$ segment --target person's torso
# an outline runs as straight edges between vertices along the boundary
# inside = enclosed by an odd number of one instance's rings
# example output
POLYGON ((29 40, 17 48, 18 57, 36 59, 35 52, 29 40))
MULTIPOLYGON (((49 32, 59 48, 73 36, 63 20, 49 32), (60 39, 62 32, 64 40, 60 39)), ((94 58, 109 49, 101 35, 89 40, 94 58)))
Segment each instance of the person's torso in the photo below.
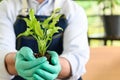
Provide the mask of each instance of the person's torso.
MULTIPOLYGON (((62 16, 56 25, 61 27, 61 28, 64 30, 59 32, 59 33, 53 35, 52 42, 48 48, 48 50, 56 51, 57 53, 61 54, 63 50, 63 35, 64 31, 67 26, 67 20, 63 17, 62 16)), ((22 37, 18 38, 16 42, 16 47, 18 51, 21 47, 25 46, 30 47, 33 51, 34 53, 38 53, 38 47, 37 42, 32 36, 28 36, 26 37, 22 37)), ((25 22, 22 18, 24 18, 24 16, 18 16, 18 18, 15 23, 14 25, 14 29, 16 36, 17 37, 20 33, 24 32, 27 28, 27 26, 25 22)), ((49 16, 36 16, 37 20, 41 21, 45 21, 43 20, 45 19, 49 16)))

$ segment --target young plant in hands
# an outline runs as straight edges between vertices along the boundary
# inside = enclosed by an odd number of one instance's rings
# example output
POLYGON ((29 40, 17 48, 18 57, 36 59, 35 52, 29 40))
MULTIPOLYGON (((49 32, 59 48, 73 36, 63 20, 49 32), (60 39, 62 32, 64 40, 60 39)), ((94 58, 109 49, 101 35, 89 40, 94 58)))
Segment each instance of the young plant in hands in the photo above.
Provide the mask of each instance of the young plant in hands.
POLYGON ((52 38, 54 34, 60 32, 58 31, 63 29, 62 28, 58 26, 56 26, 56 24, 59 20, 59 19, 62 15, 63 14, 59 14, 57 13, 61 10, 60 9, 59 7, 58 9, 54 10, 50 17, 49 17, 42 22, 38 21, 37 20, 35 16, 34 11, 33 9, 30 9, 29 14, 29 18, 24 18, 25 21, 27 25, 27 27, 26 31, 18 35, 17 38, 23 36, 31 36, 37 41, 39 54, 40 56, 44 56, 46 52, 47 48, 48 48, 52 41, 52 38))

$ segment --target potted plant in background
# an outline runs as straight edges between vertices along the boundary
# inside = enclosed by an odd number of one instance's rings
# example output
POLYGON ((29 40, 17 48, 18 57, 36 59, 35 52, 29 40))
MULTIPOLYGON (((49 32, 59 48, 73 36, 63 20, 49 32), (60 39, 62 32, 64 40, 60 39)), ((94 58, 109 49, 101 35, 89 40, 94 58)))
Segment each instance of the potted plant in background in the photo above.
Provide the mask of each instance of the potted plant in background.
POLYGON ((24 18, 25 21, 27 25, 27 28, 25 32, 19 34, 17 37, 18 38, 22 36, 27 36, 25 37, 30 36, 32 36, 37 42, 39 55, 38 53, 36 57, 38 57, 45 56, 46 54, 47 49, 51 43, 52 42, 52 38, 54 34, 60 32, 58 31, 63 29, 62 28, 58 26, 56 26, 56 24, 59 20, 62 15, 63 14, 59 14, 57 13, 61 10, 60 9, 59 7, 58 9, 54 10, 50 17, 49 17, 42 22, 38 21, 37 20, 35 16, 34 11, 33 9, 30 9, 29 14, 29 20, 28 18, 24 18))
MULTIPOLYGON (((120 4, 120 0, 98 0, 98 4, 99 4, 101 8, 102 5, 102 13, 103 13, 102 17, 105 31, 106 37, 120 37, 120 14, 116 14, 115 9, 116 11, 116 6, 119 6, 120 4)), ((119 10, 118 8, 117 10, 119 10)))

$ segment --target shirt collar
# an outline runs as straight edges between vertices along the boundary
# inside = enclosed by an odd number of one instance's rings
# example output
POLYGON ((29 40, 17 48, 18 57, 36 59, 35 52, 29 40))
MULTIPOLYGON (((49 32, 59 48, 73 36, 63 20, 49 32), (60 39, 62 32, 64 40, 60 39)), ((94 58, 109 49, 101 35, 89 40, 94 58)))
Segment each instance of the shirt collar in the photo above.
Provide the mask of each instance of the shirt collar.
MULTIPOLYGON (((39 4, 40 3, 36 0, 29 0, 33 3, 39 4)), ((44 0, 43 3, 47 1, 50 1, 48 0, 44 0)))

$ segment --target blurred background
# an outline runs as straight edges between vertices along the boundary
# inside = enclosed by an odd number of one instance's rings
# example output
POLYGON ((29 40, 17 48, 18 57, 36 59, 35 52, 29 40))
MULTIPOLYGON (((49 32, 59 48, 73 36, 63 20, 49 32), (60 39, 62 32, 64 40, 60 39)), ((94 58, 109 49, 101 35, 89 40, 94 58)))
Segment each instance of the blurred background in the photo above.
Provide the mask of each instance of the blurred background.
POLYGON ((74 1, 85 9, 88 19, 88 37, 90 48, 90 58, 86 66, 86 73, 82 76, 83 80, 120 80, 120 0, 74 0, 74 1))
POLYGON ((85 9, 88 19, 88 33, 89 43, 91 47, 102 46, 104 45, 109 46, 120 46, 120 17, 119 19, 120 15, 120 0, 74 0, 74 1, 85 9))

